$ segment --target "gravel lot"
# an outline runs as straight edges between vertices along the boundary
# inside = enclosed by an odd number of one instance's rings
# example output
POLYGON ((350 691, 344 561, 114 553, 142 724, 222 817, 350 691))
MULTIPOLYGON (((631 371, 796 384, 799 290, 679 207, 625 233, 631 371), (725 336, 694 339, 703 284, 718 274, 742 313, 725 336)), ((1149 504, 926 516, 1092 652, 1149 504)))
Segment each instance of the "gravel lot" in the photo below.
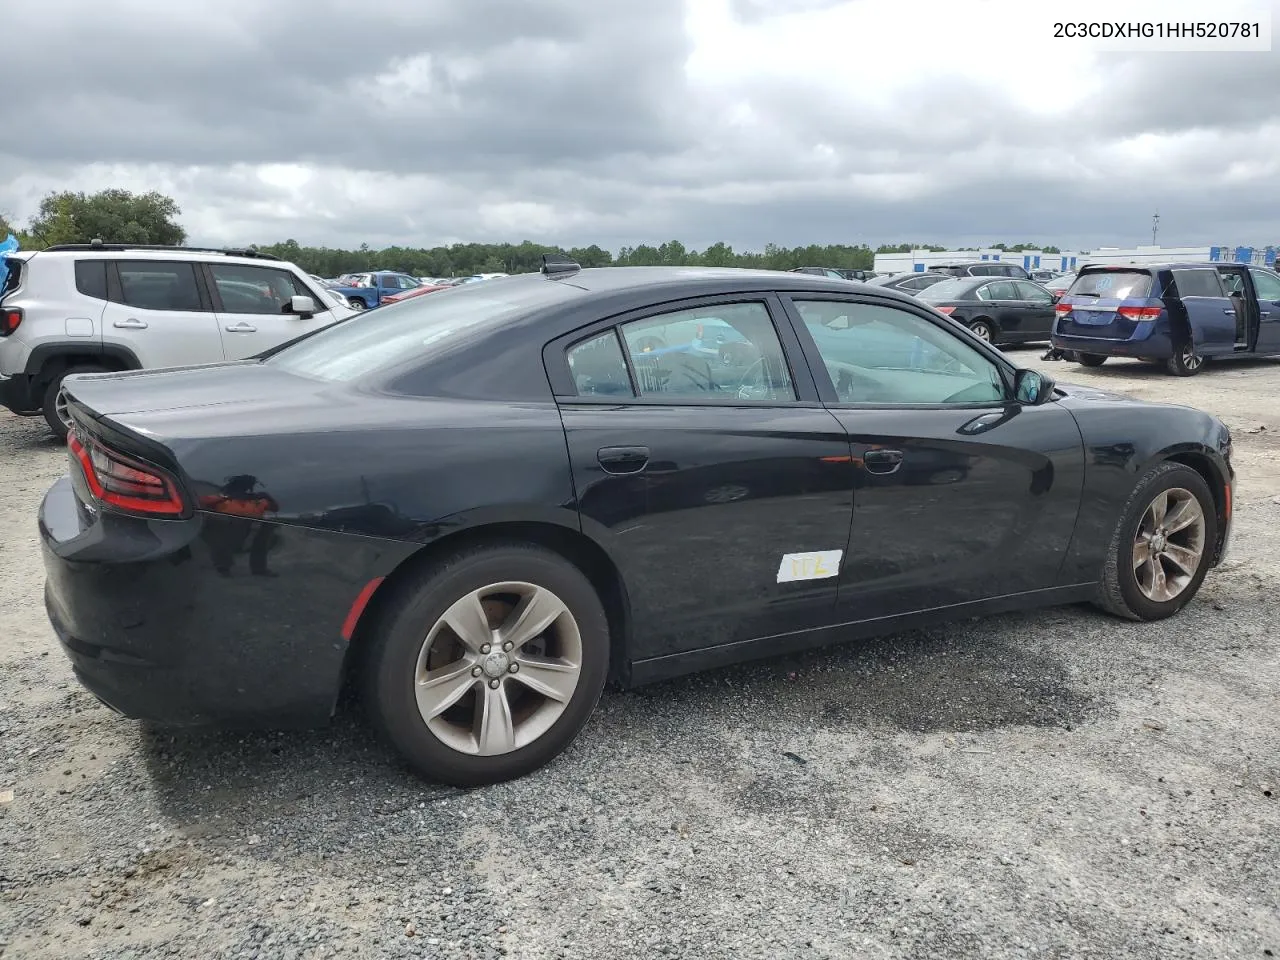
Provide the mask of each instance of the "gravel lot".
POLYGON ((578 743, 553 766, 519 782, 466 793, 415 781, 348 716, 312 735, 171 734, 119 719, 76 684, 45 621, 34 517, 40 497, 66 463, 40 421, 0 417, 0 957, 633 957, 1280 957, 1280 639, 1275 581, 1280 570, 1280 362, 1229 364, 1184 381, 1132 362, 1091 370, 1038 360, 1040 349, 1018 349, 1015 356, 1065 379, 1203 407, 1225 418, 1235 434, 1241 480, 1233 552, 1184 615, 1156 626, 1126 625, 1081 607, 1007 616, 708 674, 627 694, 608 694, 578 743))

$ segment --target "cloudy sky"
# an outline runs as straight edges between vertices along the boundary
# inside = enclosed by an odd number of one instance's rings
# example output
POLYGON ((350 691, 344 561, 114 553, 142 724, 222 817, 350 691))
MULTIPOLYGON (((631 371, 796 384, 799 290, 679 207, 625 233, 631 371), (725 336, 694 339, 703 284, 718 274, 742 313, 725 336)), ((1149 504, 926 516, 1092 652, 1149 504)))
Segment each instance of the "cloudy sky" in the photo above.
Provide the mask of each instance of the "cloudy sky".
MULTIPOLYGON (((193 242, 298 242, 344 246, 518 240, 617 247, 675 239, 697 248, 718 240, 756 250, 765 244, 1035 241, 1069 247, 1150 243, 1151 213, 1161 213, 1161 244, 1280 244, 1280 48, 1269 52, 1133 52, 1050 37, 1062 5, 994 0, 539 0, 44 0, 4 4, 4 78, 0 101, 0 211, 23 221, 51 189, 154 188, 177 198, 193 242)), ((1278 0, 1074 0, 1072 20, 1258 20, 1277 19, 1278 0)))

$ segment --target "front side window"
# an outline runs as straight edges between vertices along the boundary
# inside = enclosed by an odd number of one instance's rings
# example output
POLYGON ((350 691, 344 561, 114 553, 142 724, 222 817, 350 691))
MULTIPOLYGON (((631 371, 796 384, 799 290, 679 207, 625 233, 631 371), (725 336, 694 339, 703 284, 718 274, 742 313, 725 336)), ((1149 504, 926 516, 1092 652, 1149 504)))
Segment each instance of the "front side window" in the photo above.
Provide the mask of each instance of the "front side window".
POLYGON ((1005 387, 997 364, 946 330, 908 310, 874 304, 825 301, 798 301, 794 302, 824 362, 840 402, 875 405, 929 404, 993 404, 1005 400, 1005 387))
POLYGON ((700 399, 725 399, 771 403, 797 399, 788 366, 766 305, 756 302, 717 305, 675 312, 626 323, 621 328, 642 397, 700 399))
POLYGON ((1280 276, 1259 270, 1250 270, 1258 298, 1262 300, 1273 301, 1280 301, 1280 276))
POLYGON ((121 284, 121 299, 124 304, 140 309, 185 312, 202 311, 194 264, 181 261, 157 261, 124 260, 116 262, 121 284))
MULTIPOLYGON (((262 267, 217 263, 209 266, 225 312, 243 314, 279 315, 288 312, 291 298, 296 295, 314 297, 295 275, 288 271, 262 267)), ((322 302, 316 305, 323 308, 322 302)))

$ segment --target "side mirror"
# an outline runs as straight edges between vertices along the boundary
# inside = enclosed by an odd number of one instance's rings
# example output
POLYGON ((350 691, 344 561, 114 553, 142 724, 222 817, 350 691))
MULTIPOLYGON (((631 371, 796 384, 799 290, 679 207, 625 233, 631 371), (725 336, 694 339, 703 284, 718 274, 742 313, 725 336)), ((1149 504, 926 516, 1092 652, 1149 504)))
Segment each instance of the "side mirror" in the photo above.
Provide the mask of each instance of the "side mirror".
POLYGON ((304 319, 312 317, 317 312, 317 305, 312 297, 303 295, 295 295, 291 297, 288 312, 304 319))
POLYGON ((1039 371, 1028 369, 1019 369, 1015 376, 1015 398, 1018 403, 1029 406, 1036 406, 1045 404, 1053 398, 1055 389, 1055 381, 1046 374, 1039 371))

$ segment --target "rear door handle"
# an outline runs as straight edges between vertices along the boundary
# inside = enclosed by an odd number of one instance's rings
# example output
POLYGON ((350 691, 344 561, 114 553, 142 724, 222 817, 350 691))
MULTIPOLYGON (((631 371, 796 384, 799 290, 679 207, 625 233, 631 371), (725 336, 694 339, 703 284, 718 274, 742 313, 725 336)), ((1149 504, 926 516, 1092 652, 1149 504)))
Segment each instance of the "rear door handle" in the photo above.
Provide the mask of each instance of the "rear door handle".
POLYGON ((233 325, 227 325, 225 328, 226 331, 235 333, 238 332, 256 332, 257 327, 247 322, 243 321, 233 325))
POLYGON ((1223 312, 1228 315, 1235 315, 1237 311, 1233 308, 1226 308, 1223 312))
POLYGON ((135 318, 131 318, 121 321, 115 321, 113 324, 114 327, 124 329, 146 329, 148 324, 135 318))
POLYGON ((649 447, 644 446, 612 446, 600 448, 597 453, 597 459, 601 466, 606 472, 614 474, 626 474, 639 472, 647 465, 650 455, 649 447))
POLYGON ((897 450, 878 449, 865 452, 862 459, 865 469, 869 472, 879 474, 892 474, 900 467, 904 459, 904 452, 897 450))

